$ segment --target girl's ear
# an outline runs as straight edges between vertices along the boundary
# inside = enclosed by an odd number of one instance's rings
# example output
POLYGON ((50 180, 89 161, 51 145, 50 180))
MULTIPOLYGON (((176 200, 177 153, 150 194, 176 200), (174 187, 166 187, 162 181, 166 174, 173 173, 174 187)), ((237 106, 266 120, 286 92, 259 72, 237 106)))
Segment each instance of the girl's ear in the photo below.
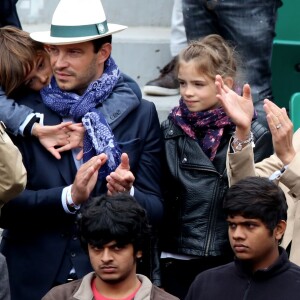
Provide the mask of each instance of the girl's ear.
POLYGON ((224 83, 231 89, 233 88, 234 81, 232 77, 227 77, 223 79, 224 83))

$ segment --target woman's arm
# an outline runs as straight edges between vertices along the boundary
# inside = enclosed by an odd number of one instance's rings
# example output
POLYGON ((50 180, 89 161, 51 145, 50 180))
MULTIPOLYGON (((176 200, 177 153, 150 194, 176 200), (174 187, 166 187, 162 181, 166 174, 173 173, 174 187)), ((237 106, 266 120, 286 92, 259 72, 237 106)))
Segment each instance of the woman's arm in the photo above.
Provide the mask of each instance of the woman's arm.
POLYGON ((24 166, 22 162, 22 156, 17 147, 13 143, 5 131, 3 123, 1 123, 0 126, 0 207, 5 203, 11 199, 15 197, 22 192, 25 187, 27 180, 27 174, 24 166))

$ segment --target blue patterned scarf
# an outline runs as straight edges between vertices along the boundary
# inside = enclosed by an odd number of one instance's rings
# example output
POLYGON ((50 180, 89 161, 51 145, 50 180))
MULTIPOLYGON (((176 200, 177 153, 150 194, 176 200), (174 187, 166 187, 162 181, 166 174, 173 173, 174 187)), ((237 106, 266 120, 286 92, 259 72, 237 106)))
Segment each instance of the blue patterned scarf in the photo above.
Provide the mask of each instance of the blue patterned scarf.
POLYGON ((42 97, 45 104, 54 111, 58 113, 62 117, 66 117, 71 116, 77 122, 82 122, 86 130, 83 142, 83 161, 86 162, 92 157, 99 154, 104 153, 109 157, 106 163, 99 171, 99 178, 102 179, 117 168, 120 163, 121 151, 116 141, 111 129, 104 116, 96 107, 108 98, 117 82, 120 76, 120 71, 111 56, 105 63, 104 68, 104 72, 100 78, 90 84, 84 94, 80 96, 74 93, 63 91, 59 89, 54 77, 53 77, 49 86, 44 88, 41 92, 42 97))
POLYGON ((178 106, 174 107, 170 113, 169 118, 178 126, 190 137, 198 142, 204 153, 208 156, 211 161, 213 161, 217 152, 222 136, 224 132, 224 128, 230 128, 234 129, 236 125, 234 125, 221 107, 211 110, 200 112, 190 112, 185 104, 181 98, 178 106))

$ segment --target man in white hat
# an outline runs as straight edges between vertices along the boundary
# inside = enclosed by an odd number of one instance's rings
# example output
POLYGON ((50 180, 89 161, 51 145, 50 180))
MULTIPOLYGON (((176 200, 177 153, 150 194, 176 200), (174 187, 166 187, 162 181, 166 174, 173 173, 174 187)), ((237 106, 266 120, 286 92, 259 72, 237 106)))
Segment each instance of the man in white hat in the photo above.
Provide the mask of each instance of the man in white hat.
POLYGON ((163 208, 160 191, 160 127, 154 104, 141 99, 141 93, 135 82, 126 80, 111 56, 111 35, 126 28, 125 26, 107 23, 104 11, 100 0, 61 0, 54 13, 50 32, 38 32, 30 34, 33 39, 44 43, 49 55, 54 75, 48 87, 42 91, 43 103, 39 94, 30 93, 19 98, 19 103, 26 105, 44 114, 44 125, 57 124, 66 119, 82 122, 86 130, 83 139, 83 163, 75 160, 76 150, 63 152, 61 159, 57 160, 42 147, 39 142, 31 138, 18 138, 14 141, 22 151, 24 163, 28 172, 28 180, 27 189, 19 196, 8 203, 3 209, 0 223, 5 229, 1 245, 1 252, 6 256, 10 279, 12 300, 39 300, 52 287, 76 278, 80 278, 92 270, 88 257, 81 248, 76 232, 76 214, 91 195, 110 194, 129 192, 146 210, 150 221, 154 224, 162 218, 163 208))

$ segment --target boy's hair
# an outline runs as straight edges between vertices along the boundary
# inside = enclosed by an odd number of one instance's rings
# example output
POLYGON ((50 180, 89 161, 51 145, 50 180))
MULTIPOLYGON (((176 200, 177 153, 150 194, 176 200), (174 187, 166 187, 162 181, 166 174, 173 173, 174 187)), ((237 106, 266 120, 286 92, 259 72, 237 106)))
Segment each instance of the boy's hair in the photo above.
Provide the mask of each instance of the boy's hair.
POLYGON ((287 221, 287 205, 285 195, 281 188, 267 178, 257 177, 247 177, 233 185, 228 189, 223 202, 223 207, 227 216, 231 216, 240 215, 246 218, 260 219, 271 232, 281 220, 287 221))
POLYGON ((178 61, 177 66, 177 72, 181 62, 188 62, 192 60, 195 61, 195 65, 197 70, 213 80, 215 80, 215 76, 219 74, 224 78, 231 77, 235 80, 240 64, 240 58, 233 47, 227 42, 219 35, 215 34, 211 34, 201 39, 189 42, 188 46, 180 52, 178 61))
POLYGON ((145 210, 141 207, 133 197, 125 193, 121 193, 113 196, 104 195, 90 199, 86 205, 82 209, 79 219, 79 226, 80 236, 83 247, 87 252, 88 244, 98 247, 100 247, 112 241, 116 241, 120 245, 132 244, 135 252, 142 250, 149 245, 150 237, 150 227, 145 210))
POLYGON ((43 44, 35 41, 30 38, 29 33, 22 31, 22 30, 12 26, 7 26, 0 28, 0 84, 8 97, 11 93, 21 86, 24 81, 25 77, 30 73, 34 65, 34 62, 37 55, 37 50, 43 50, 43 44))

